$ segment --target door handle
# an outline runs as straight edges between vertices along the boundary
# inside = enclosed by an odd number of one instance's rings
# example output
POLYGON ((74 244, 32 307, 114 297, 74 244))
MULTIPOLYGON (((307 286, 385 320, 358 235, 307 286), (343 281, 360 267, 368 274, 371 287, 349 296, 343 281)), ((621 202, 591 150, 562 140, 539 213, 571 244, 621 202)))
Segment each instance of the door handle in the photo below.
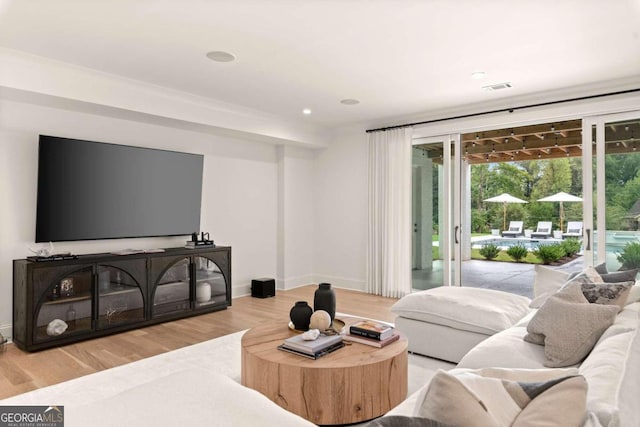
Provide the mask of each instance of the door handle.
POLYGON ((458 233, 460 227, 459 226, 455 226, 454 231, 454 240, 455 244, 459 244, 458 233))
POLYGON ((584 230, 586 231, 587 241, 586 245, 585 250, 591 250, 591 230, 589 229, 584 230))

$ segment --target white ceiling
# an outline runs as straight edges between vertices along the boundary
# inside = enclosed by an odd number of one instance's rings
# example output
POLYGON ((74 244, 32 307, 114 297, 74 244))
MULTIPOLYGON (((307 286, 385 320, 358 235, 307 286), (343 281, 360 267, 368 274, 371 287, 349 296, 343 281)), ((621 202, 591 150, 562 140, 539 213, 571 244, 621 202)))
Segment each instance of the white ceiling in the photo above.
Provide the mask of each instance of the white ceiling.
POLYGON ((358 122, 377 124, 453 110, 476 104, 492 105, 530 98, 534 93, 539 98, 576 89, 586 93, 624 85, 637 87, 640 80, 640 0, 484 0, 433 1, 389 0, 121 0, 0 0, 0 46, 182 91, 295 120, 330 127, 358 122), (230 63, 214 63, 204 56, 211 50, 231 51, 238 59, 230 63), (509 81, 513 88, 493 92, 483 91, 482 86, 509 81), (341 105, 340 99, 356 98, 362 102, 355 106, 341 105), (471 78, 472 71, 486 71, 486 77, 477 81, 471 78), (300 112, 309 107, 314 113, 305 117, 300 112))

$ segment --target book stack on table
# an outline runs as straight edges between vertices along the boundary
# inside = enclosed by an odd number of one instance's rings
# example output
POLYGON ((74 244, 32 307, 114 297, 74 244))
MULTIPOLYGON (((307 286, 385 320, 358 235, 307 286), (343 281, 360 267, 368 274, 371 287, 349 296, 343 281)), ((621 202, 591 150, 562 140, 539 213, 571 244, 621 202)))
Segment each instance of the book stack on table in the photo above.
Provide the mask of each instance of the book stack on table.
POLYGON ((328 335, 330 336, 321 335, 315 340, 308 341, 304 340, 302 334, 285 339, 284 342, 278 348, 278 349, 309 358, 316 359, 332 352, 344 346, 342 336, 338 335, 328 335))
POLYGON ((347 341, 355 342, 376 347, 381 348, 398 340, 400 336, 396 330, 390 325, 370 320, 364 320, 354 324, 349 327, 349 332, 342 337, 347 341))

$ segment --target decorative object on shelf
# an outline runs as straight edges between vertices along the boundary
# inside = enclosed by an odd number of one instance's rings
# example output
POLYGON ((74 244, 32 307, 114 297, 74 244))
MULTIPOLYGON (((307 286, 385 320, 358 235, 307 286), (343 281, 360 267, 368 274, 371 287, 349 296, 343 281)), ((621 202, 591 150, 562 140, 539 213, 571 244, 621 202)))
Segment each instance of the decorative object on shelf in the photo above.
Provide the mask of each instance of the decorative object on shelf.
POLYGON ((191 240, 186 241, 185 248, 192 248, 200 246, 215 246, 214 241, 210 239, 210 232, 200 232, 200 239, 197 233, 191 233, 191 240))
POLYGON ((68 330, 70 331, 75 330, 76 324, 76 312, 72 304, 70 306, 66 313, 66 319, 68 326, 68 330))
POLYGON ((38 257, 50 257, 54 252, 53 242, 49 242, 49 248, 44 247, 42 248, 34 249, 30 247, 28 249, 38 257))
POLYGON ((60 319, 54 319, 48 324, 46 332, 47 332, 47 335, 52 336, 58 336, 62 334, 66 331, 68 327, 67 323, 60 319))
POLYGON ((57 300, 60 296, 60 285, 58 282, 53 288, 50 295, 50 299, 53 300, 57 300))
POLYGON ((317 329, 321 331, 324 331, 330 327, 332 322, 329 314, 324 310, 316 310, 312 315, 310 321, 310 329, 317 329))
POLYGON ((306 301, 297 301, 290 311, 290 318, 296 330, 305 331, 309 329, 310 320, 314 310, 310 307, 306 301))
POLYGON ((314 297, 314 311, 323 310, 327 312, 330 316, 332 322, 335 317, 336 305, 336 298, 335 293, 333 289, 331 289, 331 284, 327 283, 320 283, 318 288, 315 292, 314 297))
POLYGON ((196 298, 197 302, 201 303, 205 303, 209 301, 211 298, 211 285, 207 282, 198 282, 196 286, 196 298))
POLYGON ((320 331, 317 329, 309 329, 309 330, 303 333, 302 336, 303 340, 308 341, 312 341, 317 339, 320 335, 320 331))
POLYGON ((65 278, 60 281, 60 296, 65 297, 69 297, 74 295, 74 285, 73 278, 65 278))

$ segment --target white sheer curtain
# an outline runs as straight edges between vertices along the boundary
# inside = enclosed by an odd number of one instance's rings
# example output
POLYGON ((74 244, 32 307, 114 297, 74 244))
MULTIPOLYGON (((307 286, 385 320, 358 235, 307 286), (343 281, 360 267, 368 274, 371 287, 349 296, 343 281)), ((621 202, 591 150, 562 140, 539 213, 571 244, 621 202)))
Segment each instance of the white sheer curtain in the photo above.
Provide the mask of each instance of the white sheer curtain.
POLYGON ((367 258, 367 280, 368 292, 382 296, 399 298, 411 292, 411 259, 412 255, 411 228, 411 186, 412 162, 411 127, 369 133, 369 220, 367 258))

